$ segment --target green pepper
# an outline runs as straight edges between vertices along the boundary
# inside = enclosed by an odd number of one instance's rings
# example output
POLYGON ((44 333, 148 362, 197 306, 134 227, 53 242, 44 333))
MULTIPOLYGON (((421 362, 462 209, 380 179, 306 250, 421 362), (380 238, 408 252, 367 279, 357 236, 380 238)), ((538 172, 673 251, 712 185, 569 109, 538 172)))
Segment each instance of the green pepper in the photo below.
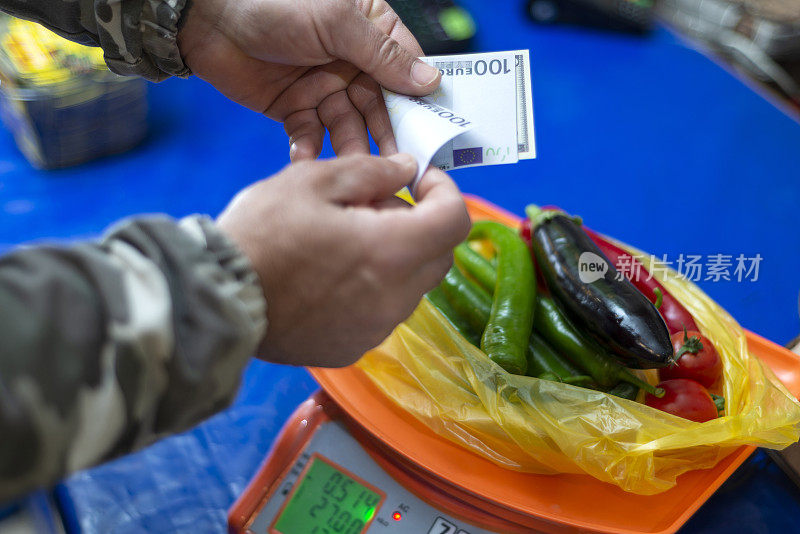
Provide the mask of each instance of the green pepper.
POLYGON ((555 348, 571 360, 574 364, 583 369, 602 387, 612 387, 621 381, 630 383, 658 397, 662 397, 664 393, 663 389, 657 388, 638 378, 627 369, 617 362, 615 358, 580 332, 562 312, 551 298, 540 295, 536 300, 535 329, 555 348))
POLYGON ((536 333, 532 332, 529 342, 529 346, 527 354, 528 367, 527 372, 529 376, 583 386, 591 386, 593 382, 592 378, 583 374, 569 362, 556 353, 553 348, 536 333))
POLYGON ((526 351, 533 323, 533 309, 536 292, 536 281, 533 262, 527 246, 513 229, 493 221, 478 221, 474 223, 468 239, 489 239, 497 253, 497 281, 495 285, 491 313, 481 340, 481 348, 490 358, 509 372, 516 374, 525 374, 527 364, 526 351))
POLYGON ((449 302, 441 285, 428 292, 426 296, 433 305, 453 326, 462 336, 475 346, 479 346, 482 330, 476 331, 472 326, 449 302))
POLYGON ((464 272, 472 277, 486 290, 492 293, 496 285, 497 279, 496 268, 485 258, 466 243, 462 243, 454 249, 454 256, 455 262, 464 272))
MULTIPOLYGON (((588 386, 592 385, 592 379, 585 374, 556 352, 536 333, 532 332, 530 338, 526 355, 528 365, 527 374, 542 379, 588 386)), ((455 251, 456 263, 462 267, 466 274, 476 280, 484 279, 491 289, 496 285, 497 276, 494 266, 465 243, 458 246, 455 251)), ((483 299, 483 309, 472 308, 473 312, 477 314, 476 321, 487 321, 490 314, 491 299, 483 299)))
MULTIPOLYGON (((454 324, 460 321, 465 327, 460 331, 467 339, 471 339, 466 333, 483 332, 491 314, 492 300, 489 294, 462 273, 457 267, 453 267, 439 287, 428 294, 428 298, 438 307, 434 301, 444 297, 445 301, 440 309, 449 308, 450 312, 442 312, 454 324)), ((527 355, 528 375, 542 379, 580 385, 588 385, 592 383, 591 377, 585 376, 568 361, 556 353, 536 334, 532 332, 529 342, 527 355)))
MULTIPOLYGON (((492 305, 492 298, 488 293, 465 276, 457 267, 453 266, 448 272, 440 285, 442 291, 453 310, 481 337, 489 319, 492 305)), ((480 342, 475 344, 479 346, 480 342)))

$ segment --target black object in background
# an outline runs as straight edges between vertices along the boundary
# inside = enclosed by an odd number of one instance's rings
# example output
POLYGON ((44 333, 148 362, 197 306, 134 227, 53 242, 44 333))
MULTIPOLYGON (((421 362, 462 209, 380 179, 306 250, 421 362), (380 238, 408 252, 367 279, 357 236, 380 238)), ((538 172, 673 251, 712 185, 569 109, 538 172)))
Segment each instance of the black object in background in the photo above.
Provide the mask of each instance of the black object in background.
POLYGON ((653 12, 653 0, 530 0, 528 6, 528 13, 534 21, 545 24, 563 23, 610 30, 635 33, 646 33, 651 29, 654 17, 653 12))
POLYGON ((470 49, 476 30, 474 20, 468 12, 452 0, 387 0, 390 5, 400 17, 403 22, 417 39, 426 55, 454 54, 464 52, 470 49))

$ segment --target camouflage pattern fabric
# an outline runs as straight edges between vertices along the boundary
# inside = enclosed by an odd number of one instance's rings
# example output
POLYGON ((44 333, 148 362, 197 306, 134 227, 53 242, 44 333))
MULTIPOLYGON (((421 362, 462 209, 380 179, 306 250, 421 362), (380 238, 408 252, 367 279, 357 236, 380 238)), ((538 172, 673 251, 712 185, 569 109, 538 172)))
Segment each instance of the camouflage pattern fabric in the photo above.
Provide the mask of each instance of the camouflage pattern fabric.
POLYGON ((176 40, 181 17, 188 8, 186 0, 0 0, 0 10, 17 17, 37 22, 68 39, 87 45, 102 47, 107 65, 113 72, 123 75, 138 75, 152 81, 160 81, 171 76, 187 77, 191 73, 180 56, 176 40))
POLYGON ((126 221, 110 231, 100 242, 66 247, 42 246, 21 248, 0 258, 0 503, 42 485, 52 484, 68 473, 140 448, 167 434, 183 431, 229 404, 236 392, 244 365, 266 333, 266 305, 258 279, 247 260, 207 218, 191 217, 177 223, 163 216, 126 221))

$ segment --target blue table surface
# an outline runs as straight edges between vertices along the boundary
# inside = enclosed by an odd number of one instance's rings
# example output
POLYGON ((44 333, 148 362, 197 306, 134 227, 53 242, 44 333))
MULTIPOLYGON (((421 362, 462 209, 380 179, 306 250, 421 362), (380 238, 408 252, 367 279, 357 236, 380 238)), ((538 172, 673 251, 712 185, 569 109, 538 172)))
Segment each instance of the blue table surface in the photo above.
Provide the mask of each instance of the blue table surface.
MULTIPOLYGON (((519 214, 527 203, 556 204, 583 217, 591 227, 673 261, 680 254, 762 256, 758 281, 700 281, 700 286, 748 328, 783 345, 800 331, 797 312, 800 254, 800 126, 714 62, 662 29, 645 38, 574 29, 535 26, 523 18, 520 2, 486 2, 464 1, 480 25, 476 50, 531 49, 538 160, 517 165, 462 170, 453 174, 461 188, 519 214)), ((66 170, 47 172, 32 170, 19 153, 7 131, 0 132, 0 251, 31 240, 89 238, 124 216, 160 211, 178 217, 195 212, 217 214, 241 187, 277 171, 288 162, 288 145, 281 126, 231 103, 200 80, 172 80, 150 87, 151 134, 145 143, 129 153, 66 170)), ((248 369, 236 405, 188 433, 167 439, 137 454, 75 475, 57 489, 72 528, 89 532, 224 531, 225 511, 246 485, 282 424, 296 405, 317 388, 305 370, 253 362, 248 369)), ((758 453, 698 513, 685 528, 689 532, 788 530, 800 521, 800 493, 763 453, 758 453)))

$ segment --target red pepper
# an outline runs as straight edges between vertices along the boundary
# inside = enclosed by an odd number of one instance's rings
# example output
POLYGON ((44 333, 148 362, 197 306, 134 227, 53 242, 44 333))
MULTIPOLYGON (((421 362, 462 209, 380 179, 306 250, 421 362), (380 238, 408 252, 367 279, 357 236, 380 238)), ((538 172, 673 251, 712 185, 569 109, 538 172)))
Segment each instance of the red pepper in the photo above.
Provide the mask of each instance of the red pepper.
POLYGON ((526 217, 521 224, 520 231, 520 236, 525 243, 530 247, 532 239, 531 232, 531 228, 530 219, 526 217))
MULTIPOLYGON (((601 235, 584 227, 586 232, 598 246, 607 257, 614 267, 620 264, 619 258, 624 256, 630 259, 630 268, 625 268, 624 273, 646 298, 655 303, 658 298, 655 290, 660 290, 663 299, 659 310, 671 334, 678 332, 683 332, 684 328, 688 330, 699 330, 692 316, 680 302, 676 299, 654 278, 650 278, 648 272, 638 260, 616 245, 608 241, 601 235), (639 275, 634 277, 635 272, 639 275)), ((527 218, 523 221, 520 231, 520 235, 525 242, 530 244, 531 236, 530 222, 527 218)))
POLYGON ((648 272, 638 260, 616 245, 608 241, 600 235, 588 229, 584 228, 587 233, 615 266, 619 264, 620 256, 630 258, 630 269, 624 269, 624 273, 631 281, 650 301, 655 303, 657 299, 656 289, 660 291, 664 297, 659 310, 666 323, 670 333, 682 332, 684 328, 688 330, 699 330, 692 316, 681 303, 670 294, 658 280, 650 277, 648 272), (635 272, 639 275, 634 277, 635 272))

